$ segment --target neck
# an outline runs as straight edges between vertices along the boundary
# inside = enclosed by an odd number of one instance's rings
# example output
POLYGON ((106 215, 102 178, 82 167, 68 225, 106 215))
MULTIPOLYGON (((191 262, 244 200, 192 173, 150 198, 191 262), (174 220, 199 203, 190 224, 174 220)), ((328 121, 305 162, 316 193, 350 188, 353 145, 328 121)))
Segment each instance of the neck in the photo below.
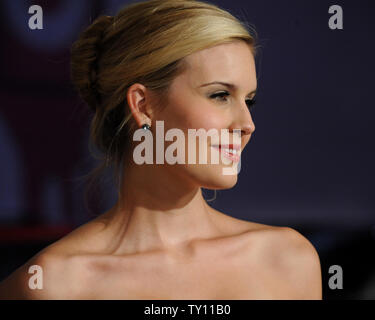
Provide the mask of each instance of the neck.
POLYGON ((210 238, 218 236, 220 232, 213 221, 213 211, 204 200, 200 187, 195 186, 184 178, 180 178, 167 167, 161 166, 157 167, 147 166, 140 166, 128 167, 122 181, 122 185, 116 205, 105 215, 107 228, 111 235, 111 250, 121 254, 160 250, 166 250, 187 247, 195 240, 210 238))

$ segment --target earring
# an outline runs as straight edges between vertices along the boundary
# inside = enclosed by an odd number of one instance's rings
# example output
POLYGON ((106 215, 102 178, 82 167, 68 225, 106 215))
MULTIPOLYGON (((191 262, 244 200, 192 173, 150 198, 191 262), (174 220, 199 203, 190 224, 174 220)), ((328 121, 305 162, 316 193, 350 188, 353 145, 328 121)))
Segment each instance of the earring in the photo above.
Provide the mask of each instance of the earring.
POLYGON ((151 128, 148 124, 144 124, 142 127, 142 129, 146 130, 150 130, 151 128))

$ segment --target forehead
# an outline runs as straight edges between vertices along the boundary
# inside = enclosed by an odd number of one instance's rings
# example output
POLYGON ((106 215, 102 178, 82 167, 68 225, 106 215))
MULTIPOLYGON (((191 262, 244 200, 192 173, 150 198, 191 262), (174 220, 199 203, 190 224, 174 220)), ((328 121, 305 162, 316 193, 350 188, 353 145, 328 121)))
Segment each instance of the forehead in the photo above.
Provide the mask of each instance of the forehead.
POLYGON ((185 58, 188 66, 186 76, 190 83, 194 85, 203 82, 217 81, 221 80, 240 84, 243 83, 250 84, 255 87, 256 81, 256 71, 254 58, 249 46, 243 41, 237 41, 229 43, 222 44, 202 50, 192 54, 185 58))

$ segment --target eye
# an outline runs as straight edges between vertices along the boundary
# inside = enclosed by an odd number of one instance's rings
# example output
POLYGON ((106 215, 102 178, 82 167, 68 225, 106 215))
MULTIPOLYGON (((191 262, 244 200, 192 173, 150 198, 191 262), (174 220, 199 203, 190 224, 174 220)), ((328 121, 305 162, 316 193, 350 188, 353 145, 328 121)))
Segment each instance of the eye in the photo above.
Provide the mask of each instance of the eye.
MULTIPOLYGON (((215 99, 219 98, 219 102, 220 101, 226 102, 227 101, 226 97, 230 95, 229 92, 225 91, 223 91, 214 94, 210 96, 210 98, 215 99)), ((250 111, 252 111, 255 107, 256 99, 254 98, 252 99, 248 99, 247 98, 246 103, 250 111)))
POLYGON ((226 101, 226 98, 225 100, 223 98, 227 97, 228 95, 229 97, 229 92, 225 91, 221 92, 219 92, 214 94, 210 96, 210 98, 215 99, 219 98, 221 99, 217 99, 220 101, 226 101))
POLYGON ((246 102, 249 109, 251 111, 255 108, 256 100, 255 98, 251 99, 247 99, 246 102))

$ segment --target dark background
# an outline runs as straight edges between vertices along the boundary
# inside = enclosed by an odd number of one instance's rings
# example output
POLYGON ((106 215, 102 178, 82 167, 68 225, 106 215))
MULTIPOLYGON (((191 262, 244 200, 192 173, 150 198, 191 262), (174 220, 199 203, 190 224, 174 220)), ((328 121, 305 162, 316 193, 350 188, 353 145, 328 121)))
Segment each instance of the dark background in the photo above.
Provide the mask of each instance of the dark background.
MULTIPOLYGON (((254 0, 248 1, 210 1, 223 7, 255 27, 261 48, 257 57, 258 92, 254 118, 256 130, 242 157, 242 167, 238 184, 232 190, 218 191, 216 199, 210 205, 233 216, 260 223, 293 227, 310 240, 317 250, 321 259, 324 299, 375 299, 375 203, 373 180, 375 176, 374 127, 375 112, 374 95, 374 60, 375 6, 373 1, 254 0), (330 5, 341 5, 344 13, 344 30, 331 30, 328 26, 330 5), (328 286, 330 265, 340 265, 343 269, 343 290, 331 290, 328 286)), ((102 13, 114 15, 127 1, 61 0, 57 1, 1 0, 0 33, 2 41, 0 57, 0 281, 44 247, 111 206, 114 201, 114 191, 108 187, 101 194, 101 203, 92 198, 87 207, 84 203, 84 186, 79 179, 96 164, 88 152, 89 111, 73 90, 69 77, 69 50, 80 31, 102 13), (28 8, 35 3, 44 9, 44 30, 28 29, 28 8)), ((207 198, 212 198, 212 191, 206 191, 207 198)))

